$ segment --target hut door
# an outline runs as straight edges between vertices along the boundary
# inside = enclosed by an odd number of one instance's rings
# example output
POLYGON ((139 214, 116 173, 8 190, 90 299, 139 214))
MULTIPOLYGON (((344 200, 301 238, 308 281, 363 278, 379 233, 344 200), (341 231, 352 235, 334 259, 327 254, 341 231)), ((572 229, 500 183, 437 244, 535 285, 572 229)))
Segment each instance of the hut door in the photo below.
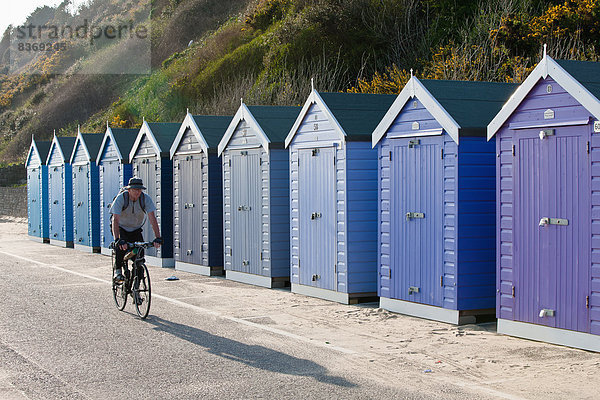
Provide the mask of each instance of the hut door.
POLYGON ((81 245, 90 245, 89 241, 88 206, 88 190, 87 177, 89 169, 89 165, 73 165, 73 199, 74 221, 74 243, 81 245))
POLYGON ((336 224, 336 209, 335 148, 299 149, 298 186, 299 229, 299 283, 325 289, 336 290, 335 264, 337 231, 336 224))
POLYGON ((258 150, 246 150, 232 153, 231 188, 232 244, 233 268, 238 271, 260 275, 262 274, 260 258, 262 235, 261 217, 262 213, 261 203, 262 195, 262 185, 260 163, 260 154, 258 150))
POLYGON ((50 239, 63 241, 65 237, 64 235, 63 208, 63 166, 48 166, 49 174, 49 187, 51 187, 51 197, 49 195, 51 220, 50 221, 50 239))
POLYGON ((202 260, 202 253, 203 235, 202 228, 203 224, 202 189, 203 185, 202 178, 202 154, 194 154, 192 155, 182 155, 179 162, 180 180, 180 200, 180 236, 179 241, 181 261, 194 264, 201 264, 202 260))
POLYGON ((119 171, 120 163, 119 161, 106 161, 101 164, 102 180, 102 205, 103 209, 102 214, 104 220, 103 227, 103 243, 106 248, 114 238, 110 228, 110 210, 112 199, 119 193, 121 182, 119 171))
POLYGON ((435 306, 443 306, 443 289, 441 285, 441 279, 443 272, 443 168, 439 138, 422 138, 418 140, 399 139, 391 154, 391 249, 391 292, 393 298, 435 306))
POLYGON ((37 168, 30 168, 28 171, 28 191, 29 195, 28 210, 29 227, 28 231, 29 235, 42 237, 41 228, 41 222, 42 207, 40 195, 41 191, 41 167, 37 168))
POLYGON ((515 178, 515 219, 514 223, 515 285, 515 311, 517 320, 570 330, 589 331, 589 322, 585 296, 589 295, 590 204, 589 200, 590 186, 589 156, 587 152, 588 126, 556 128, 556 134, 540 139, 540 129, 516 131, 515 178))
MULTIPOLYGON (((157 183, 158 165, 155 157, 150 157, 148 158, 140 158, 134 161, 134 175, 142 179, 145 187, 147 188, 144 192, 149 195, 159 209, 160 206, 157 197, 157 183)), ((145 240, 149 240, 153 238, 154 234, 148 218, 146 218, 146 221, 143 226, 143 236, 145 240)), ((145 251, 146 255, 156 257, 157 255, 155 248, 150 248, 145 251)), ((158 211, 155 213, 158 215, 158 211)))

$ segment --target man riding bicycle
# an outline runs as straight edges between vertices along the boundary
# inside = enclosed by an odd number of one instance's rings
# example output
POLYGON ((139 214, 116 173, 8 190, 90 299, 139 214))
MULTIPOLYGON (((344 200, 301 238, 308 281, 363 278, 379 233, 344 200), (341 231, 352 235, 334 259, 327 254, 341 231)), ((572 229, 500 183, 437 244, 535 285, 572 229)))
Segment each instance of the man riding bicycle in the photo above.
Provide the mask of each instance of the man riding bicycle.
POLYGON ((146 189, 143 185, 142 179, 133 176, 125 188, 126 190, 120 193, 114 200, 110 210, 112 217, 112 232, 114 237, 115 261, 115 279, 118 283, 124 281, 123 269, 126 265, 123 260, 127 250, 127 242, 143 242, 142 228, 147 216, 155 235, 154 247, 158 248, 163 242, 160 233, 160 229, 155 214, 156 206, 150 197, 142 191, 146 189))

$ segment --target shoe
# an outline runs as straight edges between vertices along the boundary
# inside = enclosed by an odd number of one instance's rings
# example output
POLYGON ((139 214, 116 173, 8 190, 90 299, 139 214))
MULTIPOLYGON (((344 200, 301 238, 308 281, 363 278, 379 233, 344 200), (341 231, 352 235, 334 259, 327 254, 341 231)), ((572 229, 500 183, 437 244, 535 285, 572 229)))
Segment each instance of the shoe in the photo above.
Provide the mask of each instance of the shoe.
POLYGON ((123 283, 125 280, 125 278, 123 274, 119 272, 117 272, 114 278, 115 282, 118 283, 123 283))
POLYGON ((137 305, 141 305, 143 303, 143 299, 140 296, 136 294, 135 296, 135 300, 137 305))

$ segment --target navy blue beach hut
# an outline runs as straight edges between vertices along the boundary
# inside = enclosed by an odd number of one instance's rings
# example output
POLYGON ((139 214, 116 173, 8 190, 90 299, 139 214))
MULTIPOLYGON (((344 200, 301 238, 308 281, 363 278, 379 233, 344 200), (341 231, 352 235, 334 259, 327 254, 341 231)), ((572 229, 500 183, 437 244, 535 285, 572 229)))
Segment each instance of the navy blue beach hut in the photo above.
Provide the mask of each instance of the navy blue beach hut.
POLYGON ((109 246, 113 240, 113 236, 110 226, 110 209, 113 199, 119 192, 121 188, 127 185, 128 181, 132 176, 132 167, 129 161, 129 154, 139 131, 135 129, 109 128, 108 124, 98 153, 97 160, 99 172, 99 183, 100 187, 99 192, 100 214, 100 243, 101 253, 107 255, 111 255, 112 251, 109 246))
POLYGON ((70 160, 76 137, 58 137, 54 135, 47 158, 48 174, 48 185, 49 193, 48 197, 49 219, 49 226, 50 244, 65 247, 73 247, 73 195, 72 176, 70 160))
POLYGON ((28 222, 28 235, 31 240, 42 242, 49 242, 48 189, 48 174, 46 162, 51 143, 48 141, 35 141, 32 135, 32 140, 25 164, 27 172, 27 200, 28 222))
POLYGON ((266 106, 247 106, 242 103, 219 144, 218 149, 223 161, 223 188, 225 269, 227 279, 248 283, 265 287, 283 287, 290 282, 289 151, 284 147, 285 139, 301 109, 300 107, 266 106))
POLYGON ((222 243, 223 227, 222 187, 221 178, 221 165, 217 152, 217 146, 231 119, 226 116, 193 116, 188 112, 170 149, 173 167, 174 247, 175 269, 209 276, 223 274, 223 247, 222 243))
MULTIPOLYGON (((133 170, 133 175, 141 178, 147 190, 145 191, 154 201, 157 209, 155 213, 158 221, 164 243, 160 248, 146 250, 146 260, 149 265, 164 267, 174 267, 173 248, 173 168, 170 156, 170 148, 180 128, 181 123, 149 123, 144 121, 130 152, 130 160, 133 170)), ((145 240, 152 240, 154 235, 148 219, 143 228, 143 232, 145 240)))
POLYGON ((412 76, 373 133, 373 146, 377 148, 379 164, 379 217, 378 222, 379 294, 381 307, 391 311, 455 324, 474 323, 477 315, 494 315, 495 290, 495 146, 485 138, 486 127, 518 85, 502 83, 431 80, 419 80, 412 76))
POLYGON ((496 271, 498 332, 515 336, 596 351, 600 350, 600 63, 557 60, 545 56, 488 126, 488 138, 496 141, 497 161, 496 271))
POLYGON ((75 249, 87 252, 100 252, 100 231, 99 182, 98 167, 96 161, 99 148, 103 138, 102 134, 81 133, 79 130, 70 160, 72 168, 73 194, 73 212, 74 244, 75 249))
POLYGON ((387 95, 336 93, 319 93, 313 89, 285 141, 290 153, 291 263, 291 288, 293 292, 344 303, 354 302, 363 297, 374 297, 377 293, 377 152, 371 148, 371 134, 396 97, 387 95))

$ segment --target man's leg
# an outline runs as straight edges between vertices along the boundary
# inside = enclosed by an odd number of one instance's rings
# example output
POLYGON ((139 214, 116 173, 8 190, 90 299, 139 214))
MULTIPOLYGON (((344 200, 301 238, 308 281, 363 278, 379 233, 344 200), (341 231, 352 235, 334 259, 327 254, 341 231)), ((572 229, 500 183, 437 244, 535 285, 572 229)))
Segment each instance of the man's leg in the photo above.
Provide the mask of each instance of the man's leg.
MULTIPOLYGON (((124 270, 126 276, 129 276, 129 272, 126 265, 124 261, 124 257, 128 250, 123 250, 119 248, 115 248, 115 274, 117 278, 120 274, 122 276, 124 270)), ((120 227, 120 238, 130 243, 139 241, 143 241, 143 237, 141 228, 136 230, 132 232, 127 231, 120 227)))

